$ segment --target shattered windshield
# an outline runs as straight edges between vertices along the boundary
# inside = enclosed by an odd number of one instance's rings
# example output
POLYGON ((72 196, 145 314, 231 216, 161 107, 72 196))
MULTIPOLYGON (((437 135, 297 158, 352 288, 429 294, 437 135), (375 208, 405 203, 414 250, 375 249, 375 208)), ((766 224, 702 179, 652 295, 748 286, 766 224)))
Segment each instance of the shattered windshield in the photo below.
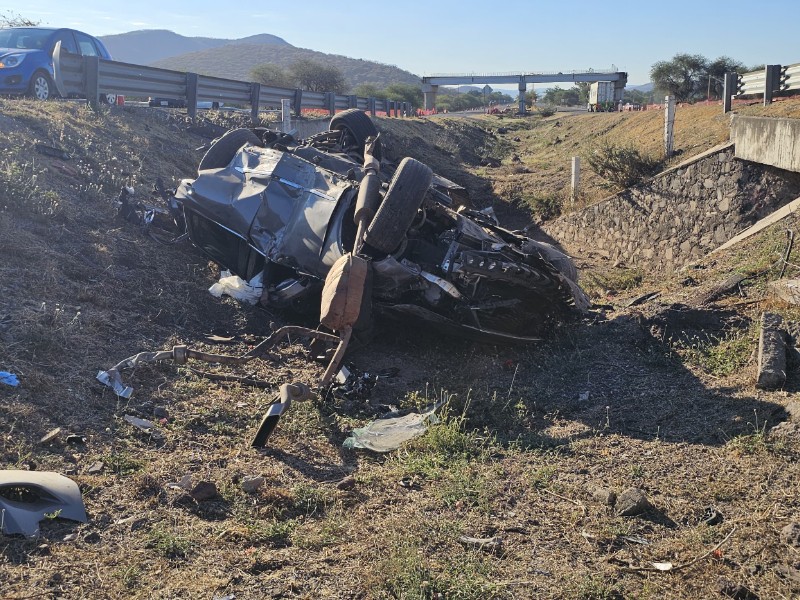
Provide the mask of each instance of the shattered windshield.
POLYGON ((29 49, 43 49, 48 39, 52 33, 52 30, 44 29, 21 29, 9 28, 7 29, 0 29, 0 47, 6 48, 29 49))

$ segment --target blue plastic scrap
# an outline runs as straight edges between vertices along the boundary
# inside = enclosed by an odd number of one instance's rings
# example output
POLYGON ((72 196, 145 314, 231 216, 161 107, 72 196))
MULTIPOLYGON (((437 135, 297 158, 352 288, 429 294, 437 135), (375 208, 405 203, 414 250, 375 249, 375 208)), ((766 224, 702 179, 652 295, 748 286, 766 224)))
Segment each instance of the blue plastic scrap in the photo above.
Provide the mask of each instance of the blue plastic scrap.
POLYGON ((5 371, 0 371, 0 383, 2 383, 10 386, 15 387, 19 385, 19 381, 16 375, 12 373, 5 371))

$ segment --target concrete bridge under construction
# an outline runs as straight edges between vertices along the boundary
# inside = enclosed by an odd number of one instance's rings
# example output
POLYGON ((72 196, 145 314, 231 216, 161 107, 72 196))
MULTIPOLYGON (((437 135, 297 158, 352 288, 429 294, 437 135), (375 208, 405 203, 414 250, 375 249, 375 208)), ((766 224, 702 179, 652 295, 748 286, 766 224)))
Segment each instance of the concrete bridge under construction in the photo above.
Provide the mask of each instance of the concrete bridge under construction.
POLYGON ((464 74, 436 74, 422 77, 422 89, 424 96, 424 109, 429 110, 435 108, 438 86, 443 85, 500 84, 517 84, 519 92, 519 113, 525 113, 525 92, 529 83, 570 83, 608 81, 613 81, 615 85, 614 93, 615 101, 621 100, 624 89, 627 83, 627 72, 588 70, 583 72, 574 71, 568 72, 548 73, 464 74))

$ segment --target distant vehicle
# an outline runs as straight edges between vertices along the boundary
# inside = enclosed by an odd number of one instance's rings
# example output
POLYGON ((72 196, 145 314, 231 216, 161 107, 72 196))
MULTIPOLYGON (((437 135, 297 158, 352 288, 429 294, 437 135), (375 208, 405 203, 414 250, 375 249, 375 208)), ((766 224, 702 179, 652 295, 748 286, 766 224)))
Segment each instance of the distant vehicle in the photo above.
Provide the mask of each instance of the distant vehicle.
MULTIPOLYGON (((0 28, 0 94, 26 95, 39 100, 46 100, 59 96, 54 80, 53 51, 57 42, 61 42, 62 51, 80 56, 95 56, 110 60, 111 55, 101 41, 85 33, 71 29, 61 28, 29 27, 0 28)), ((109 104, 115 104, 117 99, 115 94, 104 94, 100 100, 109 104)))
POLYGON ((615 96, 615 83, 611 81, 601 81, 592 83, 589 90, 589 101, 587 109, 590 112, 610 112, 616 110, 617 102, 615 96))
MULTIPOLYGON (((149 97, 148 102, 149 106, 154 107, 184 108, 188 107, 185 99, 179 98, 149 97)), ((223 103, 216 101, 197 101, 197 108, 206 109, 218 109, 224 105, 223 103)))

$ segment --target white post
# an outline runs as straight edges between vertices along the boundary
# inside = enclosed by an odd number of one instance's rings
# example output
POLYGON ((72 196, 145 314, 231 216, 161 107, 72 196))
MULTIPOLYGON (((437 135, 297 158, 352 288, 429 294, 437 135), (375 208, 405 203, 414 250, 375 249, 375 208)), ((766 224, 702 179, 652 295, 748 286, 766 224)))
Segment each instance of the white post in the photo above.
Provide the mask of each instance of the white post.
POLYGON ((673 154, 674 142, 674 131, 675 109, 675 97, 670 95, 665 97, 665 128, 664 133, 665 155, 666 158, 670 158, 673 154))
POLYGON ((580 157, 574 156, 572 159, 571 184, 571 199, 574 203, 577 197, 580 180, 580 157))
POLYGON ((281 99, 282 115, 282 133, 288 133, 292 130, 291 123, 291 101, 288 99, 281 99))

